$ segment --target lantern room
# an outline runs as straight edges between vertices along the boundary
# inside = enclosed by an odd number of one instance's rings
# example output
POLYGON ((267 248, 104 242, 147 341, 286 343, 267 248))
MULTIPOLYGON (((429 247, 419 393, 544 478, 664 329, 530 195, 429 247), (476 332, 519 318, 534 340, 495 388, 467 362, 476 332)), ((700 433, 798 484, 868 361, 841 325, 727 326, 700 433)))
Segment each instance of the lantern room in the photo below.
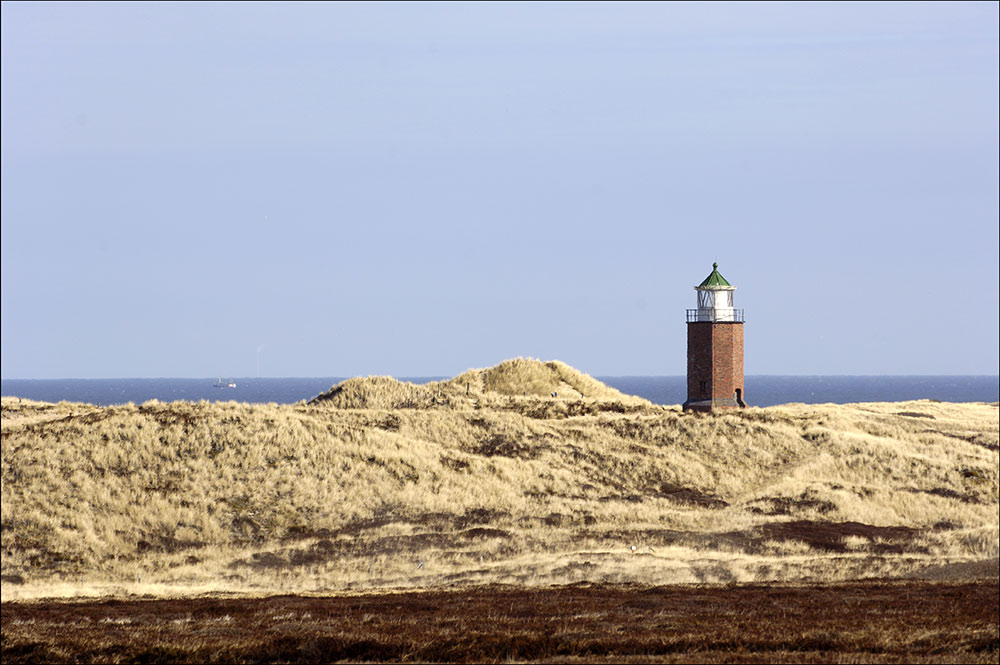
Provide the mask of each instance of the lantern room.
POLYGON ((743 322, 743 311, 734 308, 734 302, 733 293, 736 287, 732 286, 718 271, 718 264, 713 262, 713 269, 710 275, 698 285, 694 287, 697 293, 697 309, 687 309, 687 322, 743 322))

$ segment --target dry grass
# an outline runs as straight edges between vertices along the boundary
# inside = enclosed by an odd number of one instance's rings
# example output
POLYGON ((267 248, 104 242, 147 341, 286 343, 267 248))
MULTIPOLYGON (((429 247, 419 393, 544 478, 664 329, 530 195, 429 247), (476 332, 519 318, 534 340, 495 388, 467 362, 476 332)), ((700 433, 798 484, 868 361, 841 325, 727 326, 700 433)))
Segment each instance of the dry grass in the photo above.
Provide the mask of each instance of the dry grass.
POLYGON ((619 393, 564 365, 519 359, 423 387, 385 378, 351 379, 305 405, 157 402, 101 408, 82 404, 48 404, 2 398, 2 594, 4 600, 58 596, 346 591, 504 583, 532 586, 580 582, 661 584, 665 583, 995 577, 998 553, 998 406, 919 402, 840 405, 788 405, 716 415, 691 414, 619 393))

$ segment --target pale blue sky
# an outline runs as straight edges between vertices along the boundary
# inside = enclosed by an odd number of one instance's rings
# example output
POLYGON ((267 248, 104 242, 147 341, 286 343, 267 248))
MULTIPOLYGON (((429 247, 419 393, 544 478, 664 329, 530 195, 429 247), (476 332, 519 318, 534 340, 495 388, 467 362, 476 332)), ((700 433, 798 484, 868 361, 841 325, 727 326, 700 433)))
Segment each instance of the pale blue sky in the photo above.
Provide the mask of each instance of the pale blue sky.
POLYGON ((614 4, 2 4, 2 374, 3 378, 241 376, 262 376, 449 375, 519 355, 561 359, 593 375, 685 373, 685 309, 695 305, 694 290, 717 259, 745 312, 747 374, 998 374, 998 144, 998 3, 614 4))

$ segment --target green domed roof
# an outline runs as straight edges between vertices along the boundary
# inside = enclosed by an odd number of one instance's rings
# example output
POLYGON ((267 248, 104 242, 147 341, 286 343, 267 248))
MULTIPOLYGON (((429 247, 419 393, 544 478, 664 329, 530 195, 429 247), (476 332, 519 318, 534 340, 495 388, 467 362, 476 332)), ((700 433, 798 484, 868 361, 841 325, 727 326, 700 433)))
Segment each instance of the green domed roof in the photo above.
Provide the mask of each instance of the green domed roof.
POLYGON ((713 262, 713 271, 699 286, 699 288, 708 287, 728 287, 732 285, 717 271, 718 264, 713 262))

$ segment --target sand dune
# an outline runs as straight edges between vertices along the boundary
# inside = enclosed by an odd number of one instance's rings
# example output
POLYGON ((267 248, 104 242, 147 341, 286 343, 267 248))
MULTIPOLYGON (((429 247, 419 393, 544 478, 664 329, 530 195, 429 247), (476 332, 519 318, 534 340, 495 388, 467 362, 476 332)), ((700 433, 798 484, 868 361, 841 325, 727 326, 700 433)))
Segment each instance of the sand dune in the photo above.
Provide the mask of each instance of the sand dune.
POLYGON ((386 377, 347 380, 305 405, 161 402, 107 407, 67 403, 51 404, 2 398, 2 598, 142 593, 165 596, 225 592, 330 592, 506 583, 530 586, 577 582, 662 584, 696 582, 840 580, 878 577, 952 579, 996 575, 998 550, 998 405, 926 402, 785 406, 710 415, 686 413, 616 391, 561 363, 518 359, 422 387, 386 377))
POLYGON ((325 404, 339 408, 367 408, 372 409, 496 406, 506 397, 543 397, 548 399, 571 400, 609 401, 632 405, 650 405, 649 401, 635 396, 627 395, 559 361, 541 361, 521 358, 505 361, 495 366, 483 369, 471 369, 449 380, 419 385, 384 376, 357 377, 346 380, 311 400, 309 404, 325 404))

